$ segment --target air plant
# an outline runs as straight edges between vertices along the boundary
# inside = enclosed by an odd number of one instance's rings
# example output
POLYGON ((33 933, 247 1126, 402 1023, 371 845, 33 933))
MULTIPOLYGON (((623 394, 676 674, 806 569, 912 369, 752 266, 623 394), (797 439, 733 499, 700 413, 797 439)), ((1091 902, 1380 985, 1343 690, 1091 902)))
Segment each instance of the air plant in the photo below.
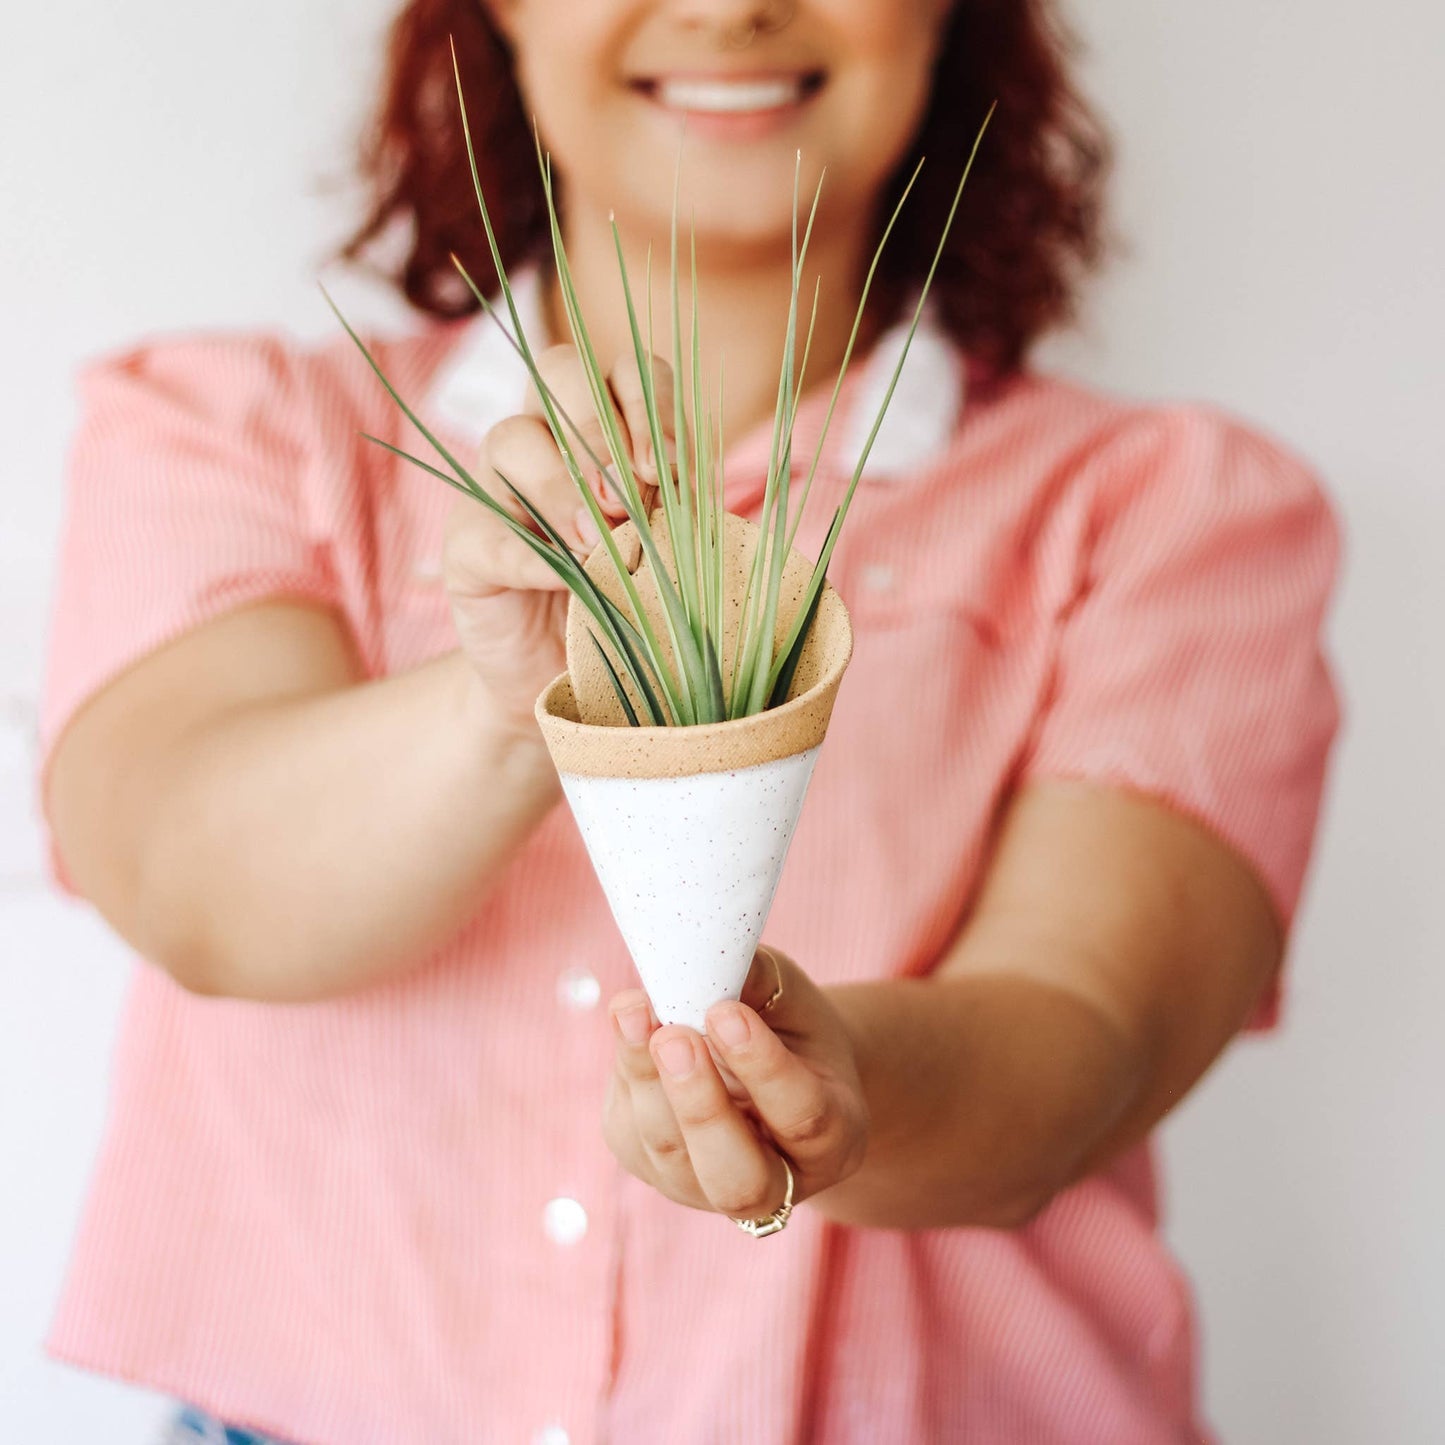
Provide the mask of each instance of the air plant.
POLYGON ((536 144, 556 270, 568 323, 610 459, 604 462, 545 382, 523 327, 482 190, 454 51, 453 66, 473 185, 506 313, 505 320, 455 255, 451 259, 469 290, 519 355, 538 393, 547 425, 600 538, 619 587, 604 589, 552 524, 507 477, 496 474, 527 520, 521 520, 468 471, 393 388, 370 351, 328 295, 326 300, 383 385, 449 472, 377 436, 370 440, 484 505, 556 573, 591 619, 591 638, 627 723, 633 726, 685 726, 748 718, 785 702, 826 583, 828 567, 857 485, 897 384, 992 109, 978 132, 950 208, 889 384, 794 613, 779 641, 779 597, 783 573, 816 471, 884 248, 921 169, 919 161, 888 220, 866 275, 851 331, 797 505, 792 498, 793 429, 804 388, 819 299, 816 285, 799 358, 801 281, 823 183, 821 176, 799 236, 799 159, 793 191, 792 284, 762 508, 735 643, 724 656, 725 576, 721 379, 717 409, 704 393, 697 319, 696 240, 691 247, 691 347, 684 356, 678 264, 677 182, 674 187, 670 244, 673 428, 677 443, 676 467, 669 467, 653 359, 649 250, 645 336, 615 219, 612 230, 658 480, 657 504, 649 513, 580 306, 560 227, 549 156, 536 144), (587 478, 589 467, 599 473, 623 503, 655 585, 658 605, 649 610, 587 478), (664 521, 673 565, 665 565, 653 519, 664 521), (691 389, 693 425, 688 445, 683 387, 691 389))

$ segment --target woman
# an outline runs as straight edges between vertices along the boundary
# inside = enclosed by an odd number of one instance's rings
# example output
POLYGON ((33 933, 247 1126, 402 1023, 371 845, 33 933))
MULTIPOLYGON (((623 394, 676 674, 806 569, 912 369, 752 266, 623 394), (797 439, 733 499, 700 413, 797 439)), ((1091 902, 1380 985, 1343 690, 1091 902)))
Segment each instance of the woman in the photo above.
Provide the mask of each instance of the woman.
MULTIPOLYGON (((816 554, 974 128, 999 100, 936 296, 829 572, 852 611, 857 645, 744 1003, 712 1011, 707 1038, 651 1017, 531 718, 535 695, 562 667, 563 592, 493 520, 359 438, 407 439, 347 343, 309 351, 270 336, 202 337, 107 357, 85 374, 45 710, 44 790, 58 880, 92 902, 141 955, 117 1061, 113 1117, 50 1349, 189 1400, 176 1438, 252 1429, 306 1445, 478 1442, 1171 1442, 1199 1438, 1189 1292, 1158 1236, 1148 1134, 1242 1026, 1270 1023, 1339 714, 1318 639, 1338 556, 1331 510, 1313 478, 1275 445, 1209 410, 1129 404, 1034 374, 1025 361, 1097 254, 1102 149, 1044 5, 1027 0, 417 0, 399 18, 370 168, 378 200, 352 254, 406 225, 398 283, 431 320, 379 349, 386 372, 458 446, 472 445, 582 545, 574 499, 504 339, 458 295, 447 253, 487 275, 450 85, 454 36, 484 173, 532 337, 565 338, 542 235, 530 116, 551 152, 583 308, 604 355, 628 352, 607 217, 615 213, 636 276, 665 235, 684 119, 684 206, 696 229, 705 369, 726 368, 727 503, 744 516, 759 508, 787 290, 794 158, 826 182, 812 249, 823 290, 810 374, 832 376, 880 220, 921 150, 932 159, 894 245, 798 543, 816 554), (763 1244, 728 1219, 787 1226, 763 1244)), ((577 393, 576 358, 558 344, 545 364, 565 403, 577 393)), ((806 396, 799 431, 818 435, 827 386, 806 396)), ((624 423, 636 406, 623 365, 612 380, 624 423)))

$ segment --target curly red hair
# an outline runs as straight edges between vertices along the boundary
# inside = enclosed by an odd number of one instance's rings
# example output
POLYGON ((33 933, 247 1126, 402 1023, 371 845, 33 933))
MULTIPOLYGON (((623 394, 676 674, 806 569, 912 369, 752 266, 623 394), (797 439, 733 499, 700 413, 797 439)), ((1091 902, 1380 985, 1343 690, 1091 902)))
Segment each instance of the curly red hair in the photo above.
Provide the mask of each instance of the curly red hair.
MULTIPOLYGON (((894 200, 920 155, 965 157, 989 100, 998 110, 982 148, 934 285, 942 319, 954 339, 980 364, 999 374, 1017 369, 1040 334, 1072 318, 1080 283, 1103 256, 1103 195, 1109 160, 1108 137, 1074 84, 1068 65, 1075 45, 1047 0, 959 0, 941 47, 930 104, 911 151, 888 188, 894 200)), ((454 251, 483 289, 494 290, 496 280, 478 220, 458 110, 450 46, 455 43, 483 183, 507 269, 543 254, 548 242, 531 132, 507 48, 477 0, 410 0, 392 26, 381 104, 361 146, 360 168, 371 197, 365 220, 339 253, 344 259, 369 261, 425 313, 453 320, 477 309, 448 258, 454 251), (382 237, 398 223, 409 223, 405 256, 381 265, 372 258, 382 237)), ((927 165, 884 255, 887 278, 901 287, 922 281, 957 180, 951 166, 927 165)))

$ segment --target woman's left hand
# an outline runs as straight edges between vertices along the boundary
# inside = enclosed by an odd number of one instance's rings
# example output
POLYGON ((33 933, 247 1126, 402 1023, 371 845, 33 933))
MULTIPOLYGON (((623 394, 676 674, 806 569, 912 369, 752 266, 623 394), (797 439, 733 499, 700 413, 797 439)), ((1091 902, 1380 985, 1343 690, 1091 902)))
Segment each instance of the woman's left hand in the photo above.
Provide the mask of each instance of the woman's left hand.
POLYGON ((785 1155, 795 1175, 794 1203, 821 1192, 857 1171, 866 1151, 869 1122, 851 1037, 828 998, 795 963, 774 949, 759 948, 743 991, 743 1001, 717 1004, 707 1014, 707 1038, 682 1025, 660 1026, 641 989, 617 994, 610 1006, 617 1051, 603 1122, 611 1151, 629 1172, 679 1203, 745 1220, 766 1216, 783 1203, 786 1177, 778 1153, 785 1155))

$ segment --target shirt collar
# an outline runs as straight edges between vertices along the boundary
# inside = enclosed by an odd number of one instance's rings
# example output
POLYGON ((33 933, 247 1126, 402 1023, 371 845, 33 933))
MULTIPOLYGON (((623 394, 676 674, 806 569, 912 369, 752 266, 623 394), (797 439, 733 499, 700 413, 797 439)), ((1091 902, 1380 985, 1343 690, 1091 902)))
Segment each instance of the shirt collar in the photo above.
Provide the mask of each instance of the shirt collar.
MULTIPOLYGON (((476 446, 494 425, 522 410, 529 378, 525 365, 503 328, 487 312, 480 312, 461 328, 461 337, 448 352, 434 376, 423 405, 425 413, 447 434, 476 446)), ((533 340, 547 335, 539 269, 530 265, 512 280, 512 292, 524 334, 533 340)))
MULTIPOLYGON (((871 480, 898 480, 926 468, 949 444, 961 420, 967 383, 965 359, 942 325, 932 299, 925 306, 891 401, 880 425, 863 474, 871 480)), ((860 367, 860 383, 853 395, 836 450, 840 463, 852 469, 882 405, 894 369, 906 342, 917 297, 912 299, 897 322, 884 332, 860 367)))
MULTIPOLYGON (((895 482, 926 468, 945 449, 960 422, 967 383, 966 360, 941 324, 934 302, 927 303, 891 402, 880 427, 863 474, 869 481, 895 482)), ((522 409, 528 378, 523 362, 496 321, 481 312, 468 323, 437 371, 423 406, 439 428, 476 446, 491 427, 522 409)), ((828 439, 824 460, 850 474, 880 407, 909 328, 912 302, 862 361, 850 369, 828 439)), ((728 505, 741 509, 752 493, 740 472, 766 471, 773 422, 769 418, 752 433, 727 449, 728 505)), ((540 268, 535 264, 519 270, 511 288, 524 331, 532 339, 546 335, 540 268)), ((810 420, 820 430, 829 387, 812 399, 810 420)), ((815 434, 800 411, 795 442, 815 434)), ((807 460, 812 450, 795 445, 795 456, 807 460)))

